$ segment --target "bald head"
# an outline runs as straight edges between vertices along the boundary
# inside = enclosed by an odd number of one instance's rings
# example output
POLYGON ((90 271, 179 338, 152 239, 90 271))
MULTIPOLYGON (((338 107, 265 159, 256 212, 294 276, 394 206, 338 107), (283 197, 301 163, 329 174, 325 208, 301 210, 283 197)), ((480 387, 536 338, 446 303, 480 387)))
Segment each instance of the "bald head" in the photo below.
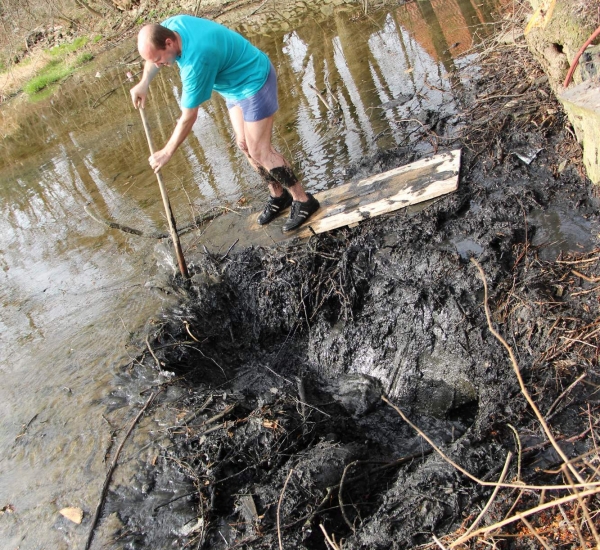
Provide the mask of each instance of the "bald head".
POLYGON ((167 48, 167 40, 169 39, 173 42, 177 42, 177 35, 169 29, 159 24, 147 24, 139 31, 138 38, 138 50, 150 46, 158 50, 163 50, 167 48))
POLYGON ((138 38, 138 50, 143 59, 155 64, 159 68, 164 65, 171 66, 181 53, 181 43, 178 34, 163 26, 158 24, 150 24, 145 26, 139 31, 138 38))

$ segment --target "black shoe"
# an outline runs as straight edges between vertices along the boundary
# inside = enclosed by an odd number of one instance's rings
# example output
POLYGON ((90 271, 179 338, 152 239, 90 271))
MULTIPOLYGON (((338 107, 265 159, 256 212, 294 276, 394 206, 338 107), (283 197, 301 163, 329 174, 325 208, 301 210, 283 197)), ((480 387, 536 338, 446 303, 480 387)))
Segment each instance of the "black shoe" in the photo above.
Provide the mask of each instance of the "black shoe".
POLYGON ((301 225, 313 214, 318 210, 320 206, 318 201, 311 194, 307 193, 309 200, 305 202, 293 201, 292 204, 289 218, 283 226, 281 231, 286 232, 295 229, 301 225))
POLYGON ((263 225, 267 224, 282 213, 282 211, 291 205, 293 201, 291 194, 284 188, 282 196, 276 197, 270 196, 269 199, 262 212, 257 219, 258 225, 263 225))

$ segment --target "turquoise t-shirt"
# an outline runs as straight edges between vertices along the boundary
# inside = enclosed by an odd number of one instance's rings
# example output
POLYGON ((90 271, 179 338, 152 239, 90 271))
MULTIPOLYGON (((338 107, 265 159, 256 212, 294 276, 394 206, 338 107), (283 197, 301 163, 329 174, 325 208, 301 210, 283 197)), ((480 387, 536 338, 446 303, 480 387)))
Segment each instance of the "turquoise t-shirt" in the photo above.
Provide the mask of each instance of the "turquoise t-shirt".
POLYGON ((195 108, 210 98, 213 89, 227 99, 240 100, 251 96, 260 90, 266 81, 270 70, 270 61, 267 55, 253 45, 241 35, 213 21, 186 15, 177 15, 166 20, 161 24, 180 35, 182 42, 182 53, 176 60, 179 67, 183 87, 181 102, 183 108, 195 108))

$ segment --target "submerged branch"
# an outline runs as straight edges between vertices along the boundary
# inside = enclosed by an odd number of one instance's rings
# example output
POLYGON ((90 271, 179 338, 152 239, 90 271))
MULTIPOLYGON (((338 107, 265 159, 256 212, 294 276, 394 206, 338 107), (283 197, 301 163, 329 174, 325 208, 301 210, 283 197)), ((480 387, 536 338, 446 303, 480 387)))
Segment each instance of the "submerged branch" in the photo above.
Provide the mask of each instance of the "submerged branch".
POLYGON ((132 234, 146 238, 156 239, 160 240, 169 237, 169 235, 165 233, 161 233, 147 234, 140 230, 123 225, 116 222, 109 221, 102 218, 98 216, 93 214, 88 207, 88 205, 85 205, 84 208, 87 214, 93 219, 99 223, 103 224, 110 228, 119 230, 127 233, 132 234))
POLYGON ((161 388, 151 395, 131 423, 119 446, 116 450, 104 482, 97 507, 91 523, 90 530, 87 541, 85 545, 85 550, 89 550, 94 534, 95 528, 98 522, 108 490, 112 476, 118 464, 119 457, 124 445, 135 426, 156 397, 156 396, 162 392, 164 388, 161 388))

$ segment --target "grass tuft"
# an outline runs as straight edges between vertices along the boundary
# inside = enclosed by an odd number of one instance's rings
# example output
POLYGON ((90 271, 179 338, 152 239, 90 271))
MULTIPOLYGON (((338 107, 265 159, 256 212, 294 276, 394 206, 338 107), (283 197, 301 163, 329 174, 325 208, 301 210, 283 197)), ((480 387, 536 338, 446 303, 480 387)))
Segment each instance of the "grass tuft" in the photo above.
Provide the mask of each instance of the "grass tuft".
POLYGON ((90 52, 86 52, 79 55, 76 60, 75 63, 76 66, 80 66, 93 60, 94 56, 90 52))
POLYGON ((70 74, 73 69, 64 62, 59 60, 52 60, 33 78, 25 84, 23 88, 24 92, 31 96, 37 93, 48 86, 62 79, 70 74))
POLYGON ((68 56, 73 53, 82 48, 87 44, 89 39, 86 37, 80 37, 68 44, 63 44, 54 47, 45 52, 52 57, 49 62, 30 80, 23 86, 23 90, 29 97, 38 96, 42 90, 46 90, 53 84, 61 80, 69 75, 78 67, 92 60, 94 56, 89 52, 84 52, 80 54, 73 60, 69 61, 68 56))
POLYGON ((47 53, 53 57, 63 57, 80 49, 86 45, 89 39, 86 37, 79 37, 72 42, 59 45, 54 47, 50 49, 47 53))

